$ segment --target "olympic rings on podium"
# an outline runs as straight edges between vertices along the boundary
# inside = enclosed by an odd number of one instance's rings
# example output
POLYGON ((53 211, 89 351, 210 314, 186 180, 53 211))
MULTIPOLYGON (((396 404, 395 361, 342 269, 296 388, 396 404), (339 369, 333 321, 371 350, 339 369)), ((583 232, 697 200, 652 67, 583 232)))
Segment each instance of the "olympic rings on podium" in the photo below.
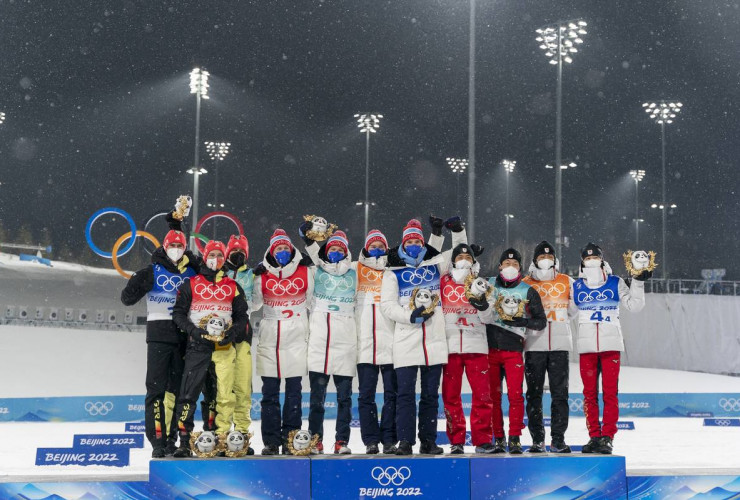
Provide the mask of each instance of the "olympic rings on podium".
POLYGON ((195 243, 199 251, 203 253, 205 248, 201 241, 202 232, 201 231, 202 226, 211 219, 220 217, 231 221, 237 228, 240 236, 244 234, 244 230, 241 221, 234 215, 228 212, 222 211, 214 211, 203 216, 198 222, 194 232, 197 237, 195 239, 195 243))
MULTIPOLYGON (((91 229, 93 224, 101 217, 108 214, 116 214, 125 218, 128 223, 132 233, 137 231, 136 225, 130 214, 123 210, 115 207, 106 207, 97 211, 89 218, 85 228, 85 236, 89 245, 93 252, 102 257, 111 259, 114 255, 110 252, 106 252, 100 249, 93 241, 91 235, 91 229)), ((119 258, 129 252, 133 247, 136 238, 132 238, 116 257, 119 258)))
POLYGON ((136 237, 132 237, 132 232, 130 231, 124 234, 114 243, 111 254, 112 262, 114 267, 118 273, 127 279, 131 277, 131 274, 125 272, 120 266, 118 262, 118 250, 121 245, 126 239, 130 239, 133 243, 137 237, 144 237, 152 243, 154 244, 155 248, 160 246, 160 242, 151 234, 145 231, 140 231, 136 230, 136 237))

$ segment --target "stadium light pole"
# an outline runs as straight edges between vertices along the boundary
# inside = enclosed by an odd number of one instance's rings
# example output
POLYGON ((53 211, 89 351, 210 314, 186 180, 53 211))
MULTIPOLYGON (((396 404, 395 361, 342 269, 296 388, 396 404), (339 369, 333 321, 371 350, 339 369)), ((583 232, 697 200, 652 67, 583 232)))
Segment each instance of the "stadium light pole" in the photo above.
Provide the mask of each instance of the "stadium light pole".
POLYGON ((370 161, 370 133, 376 133, 380 125, 380 120, 384 115, 373 113, 358 113, 353 116, 357 119, 359 131, 366 134, 366 151, 365 174, 365 190, 364 213, 364 224, 365 236, 369 230, 369 209, 370 205, 369 196, 369 181, 370 171, 369 167, 370 161))
MULTIPOLYGON (((195 138, 194 163, 192 168, 186 171, 194 176, 193 196, 192 219, 197 225, 198 217, 199 189, 199 179, 200 175, 207 173, 206 169, 199 167, 200 126, 201 102, 202 99, 208 99, 208 82, 209 72, 196 68, 190 72, 190 93, 196 95, 196 115, 195 138)), ((190 242, 191 250, 197 254, 198 250, 195 244, 194 227, 192 228, 190 242)))
POLYGON ((510 224, 510 219, 513 218, 513 214, 510 213, 509 206, 509 177, 513 172, 516 165, 516 161, 509 160, 505 160, 501 161, 506 173, 505 208, 505 215, 504 213, 505 221, 505 244, 506 248, 510 248, 510 240, 509 236, 510 232, 509 228, 510 224))
POLYGON ((468 162, 469 166, 468 175, 468 198, 467 231, 469 241, 475 241, 475 169, 476 165, 475 146, 475 120, 476 116, 475 99, 475 68, 476 32, 475 28, 476 14, 476 0, 469 0, 469 59, 468 100, 468 162))
POLYGON ((459 214, 460 208, 460 178, 462 174, 464 174, 466 169, 468 165, 468 160, 460 158, 455 158, 448 157, 446 160, 449 167, 456 178, 456 210, 459 214))
POLYGON ((639 223, 643 221, 639 217, 639 182, 641 182, 645 176, 646 173, 645 170, 639 169, 641 170, 632 170, 629 172, 631 177, 635 180, 635 216, 634 220, 635 224, 635 248, 639 250, 639 223))
MULTIPOLYGON (((218 142, 208 141, 205 142, 206 150, 211 160, 215 162, 214 165, 215 189, 213 207, 218 207, 219 205, 218 199, 219 191, 218 180, 219 182, 219 163, 224 160, 230 151, 231 143, 227 142, 218 142)), ((213 239, 217 239, 217 225, 214 223, 213 234, 213 239)), ((209 202, 208 207, 212 206, 209 202)))
MULTIPOLYGON (((575 46, 583 43, 582 36, 587 34, 585 27, 587 23, 580 19, 574 19, 545 26, 536 30, 537 36, 536 41, 540 42, 540 48, 544 50, 550 64, 557 66, 556 97, 555 165, 561 165, 562 143, 562 77, 563 63, 572 63, 572 57, 578 50, 575 46)), ((561 169, 555 169, 555 197, 556 201, 555 212, 555 226, 556 254, 562 259, 562 174, 561 169)))
MULTIPOLYGON (((683 106, 681 102, 661 100, 652 102, 646 102, 641 105, 651 119, 661 126, 661 202, 660 206, 662 211, 662 279, 667 279, 668 273, 667 244, 667 210, 662 208, 668 206, 666 199, 667 194, 666 177, 666 148, 665 125, 673 123, 673 120, 681 110, 683 106)), ((671 208, 676 207, 673 204, 671 208)))

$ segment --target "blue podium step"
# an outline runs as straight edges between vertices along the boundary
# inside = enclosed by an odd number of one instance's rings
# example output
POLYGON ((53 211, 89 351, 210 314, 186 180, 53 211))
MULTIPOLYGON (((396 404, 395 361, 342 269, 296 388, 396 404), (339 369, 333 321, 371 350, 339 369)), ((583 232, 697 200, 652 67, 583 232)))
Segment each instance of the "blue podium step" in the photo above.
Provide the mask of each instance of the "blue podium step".
POLYGON ((500 456, 484 457, 467 455, 452 457, 343 457, 323 456, 307 458, 285 457, 261 457, 238 459, 196 459, 151 461, 149 491, 153 498, 216 500, 256 498, 330 499, 369 498, 375 499, 420 497, 424 499, 507 498, 513 499, 552 498, 558 499, 597 498, 612 499, 627 498, 627 484, 624 458, 619 456, 588 456, 573 454, 569 456, 500 456))

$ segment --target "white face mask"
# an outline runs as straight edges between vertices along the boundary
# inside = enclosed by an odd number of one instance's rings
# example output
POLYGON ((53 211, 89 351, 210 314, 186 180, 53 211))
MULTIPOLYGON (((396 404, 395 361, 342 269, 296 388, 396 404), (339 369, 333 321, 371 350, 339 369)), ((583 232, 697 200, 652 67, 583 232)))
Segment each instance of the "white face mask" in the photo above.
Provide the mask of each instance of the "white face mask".
POLYGON ((182 257, 184 253, 184 249, 180 248, 175 248, 171 247, 166 250, 166 253, 168 257, 173 263, 177 263, 182 257))
POLYGON ((219 269, 220 268, 219 263, 219 259, 217 258, 208 258, 206 261, 206 265, 210 270, 215 271, 219 269))
POLYGON ((551 269, 554 265, 554 261, 552 259, 544 258, 542 259, 537 261, 537 267, 542 270, 547 270, 551 269))
POLYGON ((602 263, 601 259, 590 259, 585 261, 584 262, 584 267, 587 268, 596 268, 601 267, 601 263, 602 263))
POLYGON ((457 283, 462 283, 469 274, 471 270, 469 267, 460 269, 456 266, 455 268, 451 269, 451 273, 453 280, 457 283))
POLYGON ((473 264, 473 263, 465 259, 460 259, 462 260, 459 260, 454 263, 454 267, 458 269, 468 269, 472 268, 473 264))
POLYGON ((512 266, 508 266, 501 269, 500 274, 503 279, 507 281, 514 281, 520 274, 519 270, 512 266))

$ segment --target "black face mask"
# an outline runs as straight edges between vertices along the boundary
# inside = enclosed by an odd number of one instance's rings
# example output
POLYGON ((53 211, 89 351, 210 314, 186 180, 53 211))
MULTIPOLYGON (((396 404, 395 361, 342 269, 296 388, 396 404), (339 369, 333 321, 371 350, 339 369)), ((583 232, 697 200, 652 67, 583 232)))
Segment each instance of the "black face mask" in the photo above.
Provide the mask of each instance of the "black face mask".
POLYGON ((245 263, 245 259, 246 261, 245 255, 240 252, 233 252, 229 257, 229 262, 238 269, 239 268, 241 268, 245 263))

